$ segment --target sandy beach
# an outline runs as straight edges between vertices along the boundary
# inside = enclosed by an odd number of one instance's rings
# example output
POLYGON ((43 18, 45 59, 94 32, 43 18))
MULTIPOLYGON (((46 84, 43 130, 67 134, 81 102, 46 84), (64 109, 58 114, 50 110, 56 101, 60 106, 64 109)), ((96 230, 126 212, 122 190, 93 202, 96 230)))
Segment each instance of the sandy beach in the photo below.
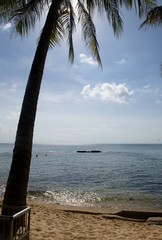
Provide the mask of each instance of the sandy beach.
POLYGON ((28 204, 31 208, 31 223, 30 240, 55 240, 53 239, 61 240, 97 240, 162 240, 162 225, 149 224, 148 222, 129 219, 124 218, 106 213, 106 211, 101 212, 96 210, 92 211, 92 209, 82 209, 70 208, 58 205, 46 204, 39 203, 35 202, 31 202, 28 204))

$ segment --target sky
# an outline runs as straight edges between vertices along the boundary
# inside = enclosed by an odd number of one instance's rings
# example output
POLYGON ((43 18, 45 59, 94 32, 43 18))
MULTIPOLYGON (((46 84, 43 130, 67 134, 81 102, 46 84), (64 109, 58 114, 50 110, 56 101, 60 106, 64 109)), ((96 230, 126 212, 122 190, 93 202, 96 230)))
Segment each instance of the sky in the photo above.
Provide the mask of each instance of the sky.
MULTIPOLYGON (((98 40, 100 47, 100 54, 103 67, 99 67, 86 48, 79 27, 74 37, 75 60, 72 66, 68 61, 68 56, 66 40, 62 42, 59 46, 49 50, 45 67, 39 100, 35 124, 34 139, 34 143, 49 144, 75 144, 130 143, 162 143, 162 78, 160 74, 160 65, 162 62, 162 27, 156 28, 149 27, 139 30, 139 26, 143 19, 139 19, 137 15, 132 11, 122 9, 122 16, 124 23, 124 30, 119 39, 115 37, 110 26, 105 18, 99 18, 97 14, 94 19, 96 26, 98 40)), ((40 30, 43 24, 43 20, 41 20, 27 38, 23 39, 19 37, 10 37, 11 29, 9 24, 0 26, 0 126, 0 143, 14 143, 19 115, 26 84, 34 55, 40 30)))

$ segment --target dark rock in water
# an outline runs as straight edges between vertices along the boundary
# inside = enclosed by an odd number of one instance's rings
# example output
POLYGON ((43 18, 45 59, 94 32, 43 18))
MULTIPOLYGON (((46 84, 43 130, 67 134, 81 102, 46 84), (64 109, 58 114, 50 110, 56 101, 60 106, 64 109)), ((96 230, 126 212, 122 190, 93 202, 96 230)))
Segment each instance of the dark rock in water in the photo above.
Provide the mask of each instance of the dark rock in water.
POLYGON ((81 153, 86 153, 90 151, 79 150, 76 152, 81 153))
POLYGON ((93 150, 89 151, 83 150, 78 150, 77 153, 100 153, 102 151, 98 150, 93 150))
POLYGON ((91 150, 91 153, 100 153, 102 151, 98 150, 91 150))

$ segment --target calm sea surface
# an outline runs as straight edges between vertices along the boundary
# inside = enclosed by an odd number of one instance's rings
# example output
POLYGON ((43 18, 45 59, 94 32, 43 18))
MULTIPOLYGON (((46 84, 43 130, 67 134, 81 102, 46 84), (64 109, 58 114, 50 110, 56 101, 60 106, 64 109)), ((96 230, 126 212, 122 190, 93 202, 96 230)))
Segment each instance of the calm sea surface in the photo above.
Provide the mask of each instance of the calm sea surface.
MULTIPOLYGON (((97 145, 63 146, 47 145, 34 145, 33 150, 33 154, 30 175, 28 195, 30 199, 33 198, 42 201, 77 206, 84 206, 107 207, 113 209, 119 208, 126 209, 143 209, 162 210, 162 145, 142 144, 99 144, 97 145), (78 150, 90 151, 93 150, 100 150, 100 153, 77 153, 78 150)), ((0 144, 0 196, 3 195, 11 162, 13 145, 9 144, 0 144)))

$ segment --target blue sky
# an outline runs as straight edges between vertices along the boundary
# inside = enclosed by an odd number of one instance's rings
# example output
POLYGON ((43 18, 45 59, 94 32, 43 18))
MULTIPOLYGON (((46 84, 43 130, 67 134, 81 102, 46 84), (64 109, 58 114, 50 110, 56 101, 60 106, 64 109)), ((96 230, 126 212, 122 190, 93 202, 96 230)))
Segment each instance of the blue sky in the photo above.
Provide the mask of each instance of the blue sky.
MULTIPOLYGON (((104 18, 99 19, 96 15, 95 20, 103 68, 99 68, 86 49, 79 29, 74 35, 75 57, 74 65, 70 65, 68 61, 67 47, 64 41, 59 47, 49 50, 45 68, 39 100, 37 115, 35 124, 34 143, 53 144, 79 144, 102 143, 162 143, 162 78, 160 75, 160 65, 162 62, 162 28, 150 28, 139 30, 139 26, 142 21, 135 15, 133 11, 125 11, 123 8, 122 13, 124 24, 124 30, 119 39, 115 38, 111 29, 107 22, 104 18)), ((13 143, 15 139, 16 129, 22 101, 27 80, 36 47, 36 41, 40 31, 43 21, 42 20, 26 39, 10 37, 10 30, 9 26, 0 26, 0 110, 1 114, 0 123, 0 143, 4 142, 13 143)))

